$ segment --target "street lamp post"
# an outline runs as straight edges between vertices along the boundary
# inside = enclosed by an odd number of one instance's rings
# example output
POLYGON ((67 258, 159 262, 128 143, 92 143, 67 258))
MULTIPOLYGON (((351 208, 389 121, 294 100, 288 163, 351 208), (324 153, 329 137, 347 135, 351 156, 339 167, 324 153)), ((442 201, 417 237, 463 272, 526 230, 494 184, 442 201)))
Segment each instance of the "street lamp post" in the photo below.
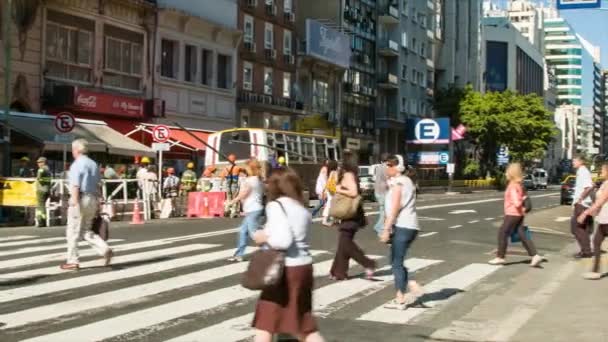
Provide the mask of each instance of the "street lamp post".
POLYGON ((5 100, 4 107, 4 112, 2 116, 2 122, 3 130, 2 134, 3 152, 3 175, 6 177, 10 176, 11 170, 10 161, 11 163, 10 148, 10 129, 9 124, 11 93, 11 52, 12 48, 11 44, 10 27, 12 4, 12 0, 3 0, 3 19, 2 17, 3 28, 4 56, 5 54, 4 91, 5 100))

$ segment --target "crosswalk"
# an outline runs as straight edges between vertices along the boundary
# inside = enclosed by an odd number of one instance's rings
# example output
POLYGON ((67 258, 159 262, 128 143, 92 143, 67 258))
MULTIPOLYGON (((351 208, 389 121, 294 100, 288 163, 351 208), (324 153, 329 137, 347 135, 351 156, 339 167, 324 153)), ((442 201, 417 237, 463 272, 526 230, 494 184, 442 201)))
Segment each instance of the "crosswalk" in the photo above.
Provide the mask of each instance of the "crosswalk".
MULTIPOLYGON (((248 290, 239 285, 240 278, 248 263, 228 263, 224 261, 234 253, 234 247, 205 241, 209 237, 234 233, 234 228, 219 231, 132 242, 115 238, 111 243, 116 253, 112 267, 102 267, 102 262, 88 247, 82 250, 81 270, 76 272, 61 271, 58 266, 65 256, 63 238, 41 238, 29 235, 0 238, 0 341, 99 341, 104 340, 197 341, 235 342, 249 339, 254 331, 250 328, 257 292, 248 290), (220 322, 212 317, 225 317, 220 322)), ((322 320, 347 311, 353 321, 388 324, 410 324, 421 316, 440 311, 449 301, 485 278, 498 271, 500 267, 473 263, 455 268, 425 285, 424 305, 401 311, 384 308, 390 296, 382 298, 376 294, 392 288, 393 280, 389 266, 380 266, 373 281, 367 280, 360 276, 363 270, 352 262, 350 273, 354 278, 334 283, 327 278, 332 263, 333 253, 326 250, 313 250, 315 285, 313 301, 315 315, 322 320)), ((410 272, 422 272, 447 263, 443 260, 418 258, 414 256, 404 261, 410 272)), ((386 265, 386 256, 372 255, 382 265, 386 265)), ((256 248, 250 246, 245 253, 251 254, 256 248)))

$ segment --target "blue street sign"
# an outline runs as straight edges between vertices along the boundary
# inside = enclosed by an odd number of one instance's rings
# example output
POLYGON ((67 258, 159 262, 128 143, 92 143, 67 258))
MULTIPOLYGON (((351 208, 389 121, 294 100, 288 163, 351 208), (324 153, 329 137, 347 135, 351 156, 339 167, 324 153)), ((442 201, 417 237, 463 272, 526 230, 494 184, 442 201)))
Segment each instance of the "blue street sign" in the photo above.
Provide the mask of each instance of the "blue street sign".
POLYGON ((586 8, 600 8, 601 6, 601 0, 558 0, 557 3, 557 8, 561 10, 586 8))
POLYGON ((449 153, 448 151, 431 151, 427 152, 416 152, 408 153, 408 163, 412 164, 421 165, 445 165, 450 162, 449 153))
POLYGON ((411 119, 407 120, 406 142, 413 144, 450 144, 450 139, 451 131, 449 118, 437 118, 433 119, 425 118, 426 119, 419 118, 417 119, 411 119))

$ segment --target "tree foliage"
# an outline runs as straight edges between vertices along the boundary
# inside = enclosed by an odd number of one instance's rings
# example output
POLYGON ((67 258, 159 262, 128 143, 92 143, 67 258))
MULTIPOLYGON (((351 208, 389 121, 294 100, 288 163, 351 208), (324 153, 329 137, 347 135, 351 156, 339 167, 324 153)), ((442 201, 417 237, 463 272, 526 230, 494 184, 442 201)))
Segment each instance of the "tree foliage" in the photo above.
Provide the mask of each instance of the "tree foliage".
POLYGON ((466 127, 477 148, 482 174, 488 171, 494 172, 496 164, 496 154, 500 146, 508 146, 511 160, 524 161, 542 157, 552 139, 557 134, 552 115, 544 106, 542 98, 534 94, 521 95, 511 91, 499 92, 491 92, 484 94, 477 92, 469 91, 460 104, 461 120, 466 127))

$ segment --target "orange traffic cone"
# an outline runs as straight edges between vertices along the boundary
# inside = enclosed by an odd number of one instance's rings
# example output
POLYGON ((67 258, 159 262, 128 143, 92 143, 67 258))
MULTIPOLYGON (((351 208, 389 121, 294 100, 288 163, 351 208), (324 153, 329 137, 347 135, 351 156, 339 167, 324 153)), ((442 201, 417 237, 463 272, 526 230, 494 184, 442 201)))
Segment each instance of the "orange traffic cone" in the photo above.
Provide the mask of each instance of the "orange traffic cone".
POLYGON ((134 208, 132 218, 132 220, 130 224, 135 225, 139 225, 144 224, 144 222, 141 217, 141 214, 139 206, 139 201, 137 198, 134 204, 134 208))

